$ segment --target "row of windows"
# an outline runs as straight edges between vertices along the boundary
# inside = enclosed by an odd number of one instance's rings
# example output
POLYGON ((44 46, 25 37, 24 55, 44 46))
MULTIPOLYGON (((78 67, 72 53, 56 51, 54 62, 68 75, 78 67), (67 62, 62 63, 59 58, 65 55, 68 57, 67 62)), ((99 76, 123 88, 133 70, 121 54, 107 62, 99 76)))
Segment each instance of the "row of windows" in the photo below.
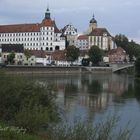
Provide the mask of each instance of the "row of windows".
MULTIPOLYGON (((43 32, 41 33, 37 32, 33 32, 31 33, 2 33, 1 32, 0 37, 9 37, 22 36, 33 36, 46 35, 53 35, 53 32, 43 32)), ((56 36, 57 36, 57 35, 56 34, 56 36)))
POLYGON ((41 34, 38 32, 33 32, 31 33, 2 33, 1 32, 0 37, 6 37, 19 36, 37 36, 41 34))
POLYGON ((42 32, 41 35, 53 35, 53 32, 42 32))
POLYGON ((88 42, 88 40, 77 40, 80 42, 88 42))
POLYGON ((53 30, 55 28, 51 27, 42 27, 42 30, 53 30))
POLYGON ((48 46, 48 45, 52 46, 54 44, 50 43, 50 45, 47 41, 47 43, 40 43, 42 44, 38 43, 24 43, 24 46, 40 46, 40 45, 44 46, 48 46))
POLYGON ((88 43, 79 43, 79 45, 88 45, 88 43))
POLYGON ((43 38, 38 39, 40 38, 10 38, 0 39, 0 42, 5 42, 3 41, 7 42, 6 41, 8 42, 11 41, 9 42, 14 41, 33 41, 46 40, 53 40, 53 38, 52 37, 48 38, 50 37, 41 37, 43 38))
MULTIPOLYGON (((43 47, 40 48, 42 49, 36 48, 28 48, 28 50, 43 50, 43 47)), ((48 48, 50 47, 46 47, 45 50, 48 51, 53 51, 53 48, 52 47, 48 48)))
POLYGON ((74 32, 69 31, 71 32, 67 32, 64 34, 70 35, 77 34, 74 32))

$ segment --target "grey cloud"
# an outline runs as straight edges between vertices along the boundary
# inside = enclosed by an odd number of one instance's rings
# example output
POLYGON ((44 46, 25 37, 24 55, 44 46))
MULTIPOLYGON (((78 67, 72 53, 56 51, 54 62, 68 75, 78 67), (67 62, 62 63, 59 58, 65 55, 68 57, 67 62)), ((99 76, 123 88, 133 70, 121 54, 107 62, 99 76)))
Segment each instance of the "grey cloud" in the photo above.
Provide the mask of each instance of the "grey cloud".
POLYGON ((75 1, 69 0, 40 0, 42 1, 34 0, 23 0, 25 1, 17 0, 1 0, 0 9, 0 24, 6 23, 7 21, 7 24, 15 23, 36 22, 41 22, 42 18, 44 17, 44 13, 48 5, 48 3, 52 13, 52 17, 56 19, 57 24, 61 27, 70 22, 74 24, 79 30, 80 32, 86 30, 87 27, 90 19, 94 11, 94 13, 99 25, 108 28, 108 30, 114 34, 121 33, 121 32, 127 35, 131 38, 136 38, 140 40, 139 27, 140 20, 138 16, 140 12, 140 1, 138 0, 105 0, 73 0, 75 1))

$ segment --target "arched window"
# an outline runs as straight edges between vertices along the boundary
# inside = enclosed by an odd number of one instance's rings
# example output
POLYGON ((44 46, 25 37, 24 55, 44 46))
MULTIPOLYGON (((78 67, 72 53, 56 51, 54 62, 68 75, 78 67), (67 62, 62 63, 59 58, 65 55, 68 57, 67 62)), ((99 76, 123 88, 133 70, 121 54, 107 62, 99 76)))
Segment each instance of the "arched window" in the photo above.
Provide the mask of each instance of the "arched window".
POLYGON ((53 51, 53 48, 51 46, 50 51, 53 51))
POLYGON ((55 46, 55 50, 59 50, 61 48, 59 46, 55 46))

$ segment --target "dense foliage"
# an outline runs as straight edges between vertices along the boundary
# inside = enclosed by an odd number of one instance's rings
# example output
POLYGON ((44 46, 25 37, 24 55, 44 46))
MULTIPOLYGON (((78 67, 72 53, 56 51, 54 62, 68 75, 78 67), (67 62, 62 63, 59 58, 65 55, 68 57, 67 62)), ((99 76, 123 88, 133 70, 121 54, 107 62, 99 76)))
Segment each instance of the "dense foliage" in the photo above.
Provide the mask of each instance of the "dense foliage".
POLYGON ((90 61, 91 61, 93 65, 98 65, 99 63, 102 59, 102 54, 103 54, 101 50, 98 46, 92 46, 89 51, 88 53, 90 61))
POLYGON ((80 53, 79 49, 74 46, 68 46, 66 50, 66 57, 67 61, 69 61, 73 62, 78 59, 80 53))
POLYGON ((25 128, 28 132, 38 132, 42 129, 46 129, 48 125, 48 123, 57 121, 59 119, 59 115, 57 111, 57 108, 54 101, 54 96, 51 89, 50 91, 48 87, 40 83, 25 78, 8 76, 4 75, 0 75, 1 76, 0 81, 0 120, 1 122, 5 122, 7 125, 11 125, 25 128))
POLYGON ((14 64, 15 53, 13 52, 11 52, 7 57, 7 63, 12 64, 14 64))
POLYGON ((134 57, 136 57, 140 56, 140 45, 136 43, 133 41, 129 41, 127 37, 124 35, 120 34, 115 36, 115 41, 118 47, 122 47, 126 52, 128 55, 129 53, 130 61, 132 61, 134 60, 134 57))
POLYGON ((135 66, 136 76, 140 77, 140 57, 138 57, 135 62, 135 66))
POLYGON ((24 51, 25 57, 26 55, 27 61, 31 56, 31 51, 27 49, 25 49, 24 51))

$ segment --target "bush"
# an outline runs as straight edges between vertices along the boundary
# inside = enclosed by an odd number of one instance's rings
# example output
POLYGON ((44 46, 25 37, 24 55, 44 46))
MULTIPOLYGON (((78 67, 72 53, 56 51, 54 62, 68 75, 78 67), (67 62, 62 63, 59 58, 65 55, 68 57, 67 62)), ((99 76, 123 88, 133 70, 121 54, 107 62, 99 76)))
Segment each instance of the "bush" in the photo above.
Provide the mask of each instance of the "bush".
POLYGON ((136 76, 140 77, 140 58, 139 56, 135 62, 135 68, 136 76))
POLYGON ((30 80, 26 78, 14 76, 11 76, 1 75, 0 84, 0 119, 1 121, 7 123, 5 124, 17 126, 25 128, 28 132, 32 132, 36 133, 42 129, 46 129, 49 123, 52 122, 56 122, 60 119, 59 117, 58 108, 55 103, 54 100, 55 96, 52 91, 47 86, 37 82, 30 79, 30 80))

